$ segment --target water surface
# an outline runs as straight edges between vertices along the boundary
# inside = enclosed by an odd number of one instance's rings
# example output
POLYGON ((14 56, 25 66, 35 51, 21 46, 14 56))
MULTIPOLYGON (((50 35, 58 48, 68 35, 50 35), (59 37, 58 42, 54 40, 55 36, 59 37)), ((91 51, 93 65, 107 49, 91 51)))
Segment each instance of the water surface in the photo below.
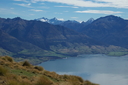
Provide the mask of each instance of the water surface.
POLYGON ((44 62, 39 65, 42 66, 47 70, 52 71, 54 71, 59 74, 64 74, 75 75, 80 76, 86 80, 89 80, 93 82, 97 83, 101 85, 128 85, 128 55, 126 56, 119 57, 109 56, 101 54, 97 54, 93 55, 80 55, 80 57, 75 57, 64 59, 59 59, 57 60, 44 62))

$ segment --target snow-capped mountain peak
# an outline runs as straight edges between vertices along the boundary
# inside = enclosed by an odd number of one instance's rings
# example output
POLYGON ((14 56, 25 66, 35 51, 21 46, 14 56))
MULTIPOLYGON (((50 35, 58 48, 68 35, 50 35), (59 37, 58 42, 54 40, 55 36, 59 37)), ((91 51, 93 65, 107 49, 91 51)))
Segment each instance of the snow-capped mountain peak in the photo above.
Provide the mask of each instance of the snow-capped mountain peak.
POLYGON ((92 18, 91 17, 88 21, 84 22, 85 21, 82 22, 74 20, 69 20, 63 21, 65 20, 61 18, 57 18, 55 17, 51 19, 50 19, 43 17, 41 18, 40 18, 34 20, 45 22, 56 25, 59 25, 65 23, 78 23, 79 24, 84 23, 89 24, 93 22, 95 20, 92 18))
POLYGON ((45 22, 49 23, 49 19, 44 17, 40 18, 34 20, 45 22))
POLYGON ((59 18, 61 19, 55 17, 51 19, 50 19, 43 17, 41 18, 36 19, 34 20, 45 22, 52 24, 59 24, 65 21, 64 20, 64 19, 59 18))
POLYGON ((93 22, 94 20, 95 19, 91 18, 85 23, 89 23, 89 24, 93 22))

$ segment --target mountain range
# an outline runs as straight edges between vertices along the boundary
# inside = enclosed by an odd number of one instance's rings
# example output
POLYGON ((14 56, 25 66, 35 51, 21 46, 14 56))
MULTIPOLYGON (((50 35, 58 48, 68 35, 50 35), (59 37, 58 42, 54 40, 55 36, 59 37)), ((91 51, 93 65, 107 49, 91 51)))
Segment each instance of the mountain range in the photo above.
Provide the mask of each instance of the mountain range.
POLYGON ((72 29, 76 31, 79 31, 79 29, 92 23, 94 20, 95 19, 91 18, 85 22, 85 21, 80 22, 75 20, 66 20, 66 21, 58 19, 54 17, 55 18, 50 19, 43 17, 41 18, 35 19, 35 20, 49 23, 55 25, 57 25, 64 26, 64 27, 72 29))
POLYGON ((8 18, 7 19, 3 18, 0 18, 0 54, 3 55, 9 55, 15 57, 15 56, 25 58, 37 57, 41 59, 45 60, 53 58, 62 58, 66 56, 75 56, 79 54, 106 53, 112 52, 127 51, 128 45, 127 46, 128 40, 128 21, 123 19, 122 18, 110 15, 111 16, 102 17, 95 20, 91 19, 86 22, 78 23, 80 22, 74 21, 69 21, 71 20, 65 21, 59 21, 55 18, 50 20, 45 19, 42 23, 42 21, 36 20, 25 20, 18 17, 12 19, 8 18), (53 24, 54 19, 55 21, 56 19, 56 25, 55 23, 53 24), (47 21, 48 22, 43 22, 45 21, 47 21))
POLYGON ((93 39, 94 39, 103 43, 105 43, 111 45, 122 46, 120 47, 128 48, 128 20, 123 19, 120 17, 115 16, 112 15, 108 16, 99 18, 91 23, 90 25, 86 26, 85 25, 82 29, 81 27, 81 32, 85 34, 93 39))
MULTIPOLYGON (((51 19, 47 19, 49 21, 46 23, 55 24, 60 25, 74 30, 78 32, 86 35, 94 40, 98 41, 99 42, 105 43, 110 45, 114 45, 123 47, 128 48, 128 43, 127 45, 128 41, 128 20, 125 20, 120 17, 119 17, 112 15, 108 15, 110 16, 101 17, 95 20, 92 18, 91 18, 86 22, 82 22, 82 23, 75 21, 68 20, 66 21, 62 21, 58 20, 55 18, 51 19), (60 23, 56 23, 57 22, 62 22, 60 23), (51 21, 53 22, 48 22, 51 21), (54 21, 55 19, 55 22, 54 21)), ((41 18, 39 19, 37 19, 41 21, 41 19, 45 19, 46 18, 41 18)))

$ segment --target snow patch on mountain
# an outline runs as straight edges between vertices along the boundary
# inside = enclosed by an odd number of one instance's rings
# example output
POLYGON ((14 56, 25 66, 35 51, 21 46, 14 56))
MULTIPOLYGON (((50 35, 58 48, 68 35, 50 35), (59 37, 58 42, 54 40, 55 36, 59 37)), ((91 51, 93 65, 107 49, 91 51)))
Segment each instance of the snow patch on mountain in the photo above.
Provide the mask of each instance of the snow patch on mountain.
POLYGON ((45 22, 56 25, 59 25, 63 23, 68 23, 66 22, 70 23, 77 23, 81 24, 84 23, 89 24, 93 22, 95 20, 92 18, 91 17, 88 21, 84 22, 86 21, 82 21, 70 20, 66 20, 66 21, 62 18, 58 18, 54 17, 55 18, 50 19, 43 17, 41 18, 40 18, 34 20, 45 22))

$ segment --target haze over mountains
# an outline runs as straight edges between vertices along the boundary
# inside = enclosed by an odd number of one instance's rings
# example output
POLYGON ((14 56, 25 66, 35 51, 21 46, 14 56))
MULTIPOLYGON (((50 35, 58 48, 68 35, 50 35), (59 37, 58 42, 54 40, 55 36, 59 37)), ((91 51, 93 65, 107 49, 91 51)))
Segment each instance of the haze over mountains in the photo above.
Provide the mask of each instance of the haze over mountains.
POLYGON ((128 48, 128 20, 125 20, 119 17, 117 17, 112 15, 110 16, 102 17, 96 20, 91 24, 82 28, 81 32, 85 33, 88 36, 98 41, 109 44, 123 47, 128 48))
POLYGON ((106 53, 114 51, 126 51, 128 47, 128 21, 116 16, 110 15, 111 16, 102 17, 96 20, 91 19, 86 22, 78 23, 80 22, 68 20, 69 21, 61 21, 54 18, 55 19, 48 20, 47 18, 39 19, 42 21, 36 20, 25 20, 18 17, 12 19, 8 18, 7 19, 3 18, 0 18, 0 53, 1 55, 10 54, 13 56, 19 55, 20 56, 41 56, 43 57, 50 56, 67 55, 73 55, 91 53, 106 53))
MULTIPOLYGON (((65 21, 61 21, 62 22, 60 23, 56 23, 58 25, 59 25, 72 29, 76 30, 78 32, 83 33, 90 37, 91 38, 100 42, 105 43, 110 45, 114 45, 121 46, 128 48, 128 43, 127 45, 128 41, 128 20, 125 20, 121 18, 116 16, 111 15, 109 16, 99 18, 96 20, 95 20, 92 18, 91 18, 86 22, 78 23, 80 22, 74 21, 69 21, 71 20, 65 21)), ((51 19, 48 21, 52 20, 52 22, 49 22, 47 23, 56 24, 54 23, 58 21, 59 22, 60 20, 55 19, 55 18, 51 19), (56 20, 55 22, 54 21, 55 20, 56 20)), ((41 19, 37 19, 41 21, 43 18, 41 19)))

